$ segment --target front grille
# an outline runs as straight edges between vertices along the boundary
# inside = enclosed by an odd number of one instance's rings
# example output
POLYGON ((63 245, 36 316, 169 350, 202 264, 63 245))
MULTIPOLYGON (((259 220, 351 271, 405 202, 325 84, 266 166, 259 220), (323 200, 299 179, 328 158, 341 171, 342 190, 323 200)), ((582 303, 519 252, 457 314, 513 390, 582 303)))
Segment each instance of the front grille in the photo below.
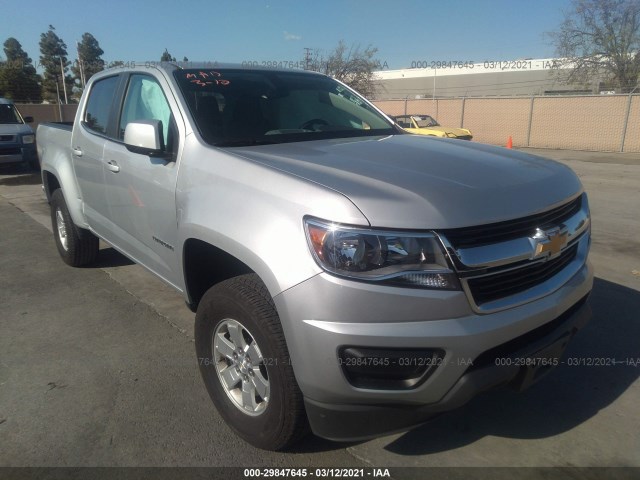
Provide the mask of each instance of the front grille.
POLYGON ((478 226, 447 230, 441 232, 455 249, 476 247, 489 244, 498 243, 514 239, 533 236, 538 228, 542 228, 559 225, 579 211, 582 205, 582 195, 574 200, 551 210, 519 219, 478 226))
POLYGON ((22 153, 20 148, 4 148, 0 147, 0 155, 19 155, 22 153))
POLYGON ((13 142, 14 140, 14 136, 12 135, 0 135, 0 141, 5 142, 13 142))
POLYGON ((471 140, 472 138, 472 136, 468 135, 461 135, 456 137, 458 139, 467 140, 471 140))
POLYGON ((527 266, 481 277, 468 279, 467 284, 476 304, 479 305, 520 293, 548 280, 565 268, 576 256, 578 248, 577 242, 554 259, 544 262, 540 262, 527 266))

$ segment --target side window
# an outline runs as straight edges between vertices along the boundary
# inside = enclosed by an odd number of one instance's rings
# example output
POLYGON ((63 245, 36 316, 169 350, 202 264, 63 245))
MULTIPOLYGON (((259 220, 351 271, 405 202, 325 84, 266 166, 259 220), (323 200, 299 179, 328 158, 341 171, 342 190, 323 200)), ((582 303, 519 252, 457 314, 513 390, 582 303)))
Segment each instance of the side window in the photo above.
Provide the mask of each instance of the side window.
POLYGON ((149 75, 135 74, 130 77, 130 79, 118 127, 119 137, 123 141, 126 127, 128 123, 140 120, 160 120, 164 143, 168 151, 172 151, 175 134, 175 129, 170 108, 161 87, 155 79, 149 75))
POLYGON ((118 76, 113 76, 98 81, 93 84, 87 103, 84 115, 84 123, 86 127, 98 133, 106 134, 110 111, 112 103, 116 90, 118 82, 118 76))

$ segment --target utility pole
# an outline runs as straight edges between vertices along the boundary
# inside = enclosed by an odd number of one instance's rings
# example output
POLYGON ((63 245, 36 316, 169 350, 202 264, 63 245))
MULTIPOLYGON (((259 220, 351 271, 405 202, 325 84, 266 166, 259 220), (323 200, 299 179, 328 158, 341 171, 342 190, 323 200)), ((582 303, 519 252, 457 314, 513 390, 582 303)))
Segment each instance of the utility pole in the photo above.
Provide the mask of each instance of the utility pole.
POLYGON ((306 47, 304 48, 305 52, 305 70, 310 70, 311 68, 311 48, 306 47))
POLYGON ((62 116, 61 102, 60 95, 58 80, 58 76, 56 75, 55 74, 56 87, 58 108, 60 121, 61 122, 63 121, 62 116))
POLYGON ((81 83, 83 88, 86 86, 86 81, 84 71, 83 61, 82 60, 79 49, 80 43, 78 42, 76 43, 78 59, 80 76, 81 83))
POLYGON ((65 78, 64 69, 61 55, 59 58, 60 62, 61 74, 63 86, 65 100, 65 104, 68 104, 68 100, 67 93, 65 78))

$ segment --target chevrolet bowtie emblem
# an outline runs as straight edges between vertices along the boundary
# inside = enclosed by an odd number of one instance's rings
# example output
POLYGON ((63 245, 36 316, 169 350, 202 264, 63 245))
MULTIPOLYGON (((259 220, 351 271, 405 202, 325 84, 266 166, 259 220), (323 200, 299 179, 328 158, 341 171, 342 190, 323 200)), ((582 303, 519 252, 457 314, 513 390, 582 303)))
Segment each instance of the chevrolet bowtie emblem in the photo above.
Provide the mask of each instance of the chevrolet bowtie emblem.
POLYGON ((568 243, 568 232, 566 227, 556 227, 548 230, 536 229, 536 233, 530 240, 534 249, 532 259, 537 259, 543 257, 553 257, 560 253, 568 243))

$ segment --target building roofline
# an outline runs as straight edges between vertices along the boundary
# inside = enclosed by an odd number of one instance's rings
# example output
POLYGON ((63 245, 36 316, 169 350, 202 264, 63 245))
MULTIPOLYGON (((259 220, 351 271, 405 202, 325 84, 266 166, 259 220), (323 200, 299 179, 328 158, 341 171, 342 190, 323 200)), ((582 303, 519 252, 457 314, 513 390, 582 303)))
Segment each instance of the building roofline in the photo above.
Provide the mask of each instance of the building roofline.
POLYGON ((418 78, 459 75, 470 75, 492 73, 539 71, 550 71, 556 69, 569 69, 573 66, 560 58, 547 58, 543 59, 528 59, 497 61, 477 61, 460 62, 456 61, 446 62, 411 62, 417 66, 412 68, 393 70, 382 70, 374 72, 378 80, 386 80, 408 78, 418 78), (438 68, 444 64, 446 68, 438 68))

